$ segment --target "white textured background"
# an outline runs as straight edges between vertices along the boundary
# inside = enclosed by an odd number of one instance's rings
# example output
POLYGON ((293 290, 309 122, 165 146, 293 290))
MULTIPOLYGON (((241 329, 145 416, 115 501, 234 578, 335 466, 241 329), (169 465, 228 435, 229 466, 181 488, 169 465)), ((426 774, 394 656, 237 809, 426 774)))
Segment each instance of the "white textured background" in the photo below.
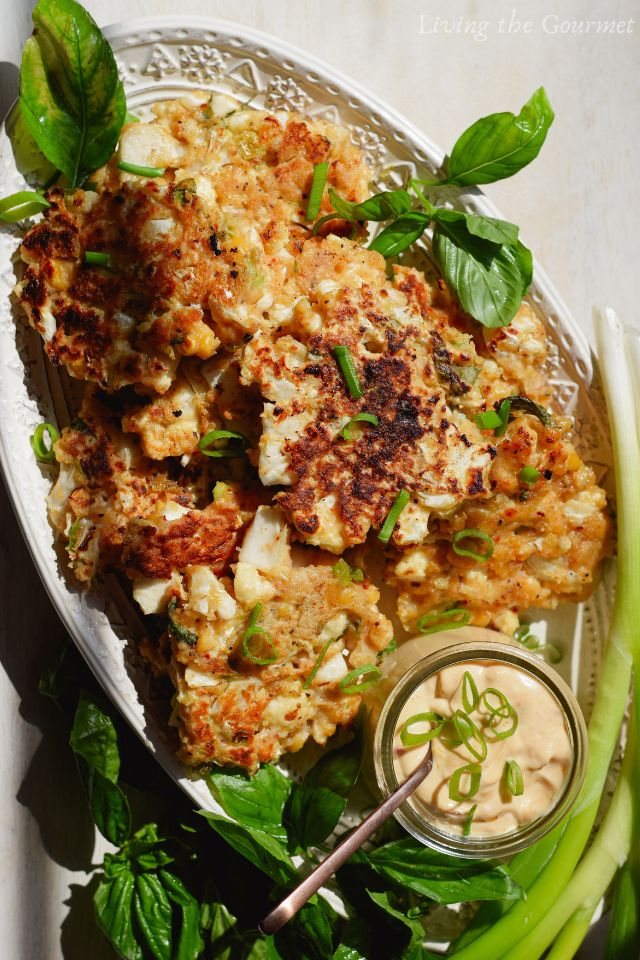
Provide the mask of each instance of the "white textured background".
MULTIPOLYGON (((214 0, 88 0, 84 3, 100 25, 158 14, 212 15, 247 24, 297 44, 344 71, 395 106, 446 150, 469 123, 486 113, 518 109, 538 85, 545 84, 557 117, 539 159, 514 179, 486 188, 506 218, 520 225, 524 237, 587 332, 593 303, 610 303, 628 320, 635 320, 635 274, 640 267, 638 163, 640 104, 640 7, 635 0, 602 0, 597 4, 567 0, 235 0, 234 4, 214 0), (564 21, 585 21, 591 18, 622 23, 618 34, 560 33, 564 21)), ((99 857, 65 737, 65 726, 54 707, 36 693, 39 672, 64 633, 37 577, 1 489, 0 570, 3 579, 0 612, 0 728, 2 732, 0 783, 0 954, 8 960, 98 960, 111 956, 92 923, 84 870, 99 857), (75 905, 70 920, 67 916, 69 899, 75 905)), ((15 96, 21 47, 30 31, 31 0, 0 0, 0 117, 15 96)), ((582 960, 596 960, 601 952, 593 940, 582 951, 582 960)))

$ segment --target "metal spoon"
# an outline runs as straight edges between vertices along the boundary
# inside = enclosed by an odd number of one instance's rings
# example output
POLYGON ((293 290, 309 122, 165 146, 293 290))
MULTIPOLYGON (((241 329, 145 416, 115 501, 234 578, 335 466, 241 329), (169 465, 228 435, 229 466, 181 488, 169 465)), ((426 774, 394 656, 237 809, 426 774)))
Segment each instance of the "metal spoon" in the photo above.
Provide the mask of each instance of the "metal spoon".
POLYGON ((277 933, 374 832, 404 803, 431 771, 433 762, 431 744, 423 760, 408 778, 388 797, 365 818, 359 826, 345 837, 321 863, 262 920, 258 926, 259 930, 266 935, 277 933))

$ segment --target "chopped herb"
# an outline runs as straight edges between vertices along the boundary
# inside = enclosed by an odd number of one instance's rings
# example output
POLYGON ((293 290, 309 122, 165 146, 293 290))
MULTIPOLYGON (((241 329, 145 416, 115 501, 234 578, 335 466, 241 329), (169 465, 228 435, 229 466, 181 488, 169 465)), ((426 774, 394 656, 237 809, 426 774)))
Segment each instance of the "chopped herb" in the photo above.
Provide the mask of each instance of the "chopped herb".
POLYGON ((322 162, 314 166, 312 181, 307 208, 307 220, 313 220, 317 217, 321 207, 322 199, 327 179, 329 166, 328 162, 322 162))
POLYGON ((460 556, 469 557, 479 562, 486 562, 492 555, 494 551, 494 546, 492 538, 484 532, 475 528, 469 528, 458 532, 453 535, 452 544, 452 548, 455 553, 460 556), (459 546, 460 542, 467 539, 475 539, 483 541, 487 544, 487 548, 485 552, 481 553, 459 546))
POLYGON ((506 397, 504 401, 495 401, 494 407, 497 411, 504 404, 508 402, 512 410, 521 410, 539 419, 544 426, 551 427, 553 423, 553 419, 551 415, 545 407, 535 402, 527 396, 519 395, 506 397))
POLYGON ((355 415, 343 428, 340 435, 347 441, 352 441, 355 439, 359 439, 362 435, 361 431, 357 430, 352 432, 351 428, 355 423, 366 422, 377 427, 379 423, 378 417, 372 414, 366 412, 362 412, 355 415))
POLYGON ((196 646, 198 639, 198 635, 192 631, 183 626, 174 619, 173 615, 177 607, 177 601, 174 596, 169 603, 167 608, 168 614, 168 625, 169 633, 176 642, 183 642, 190 646, 196 646))
POLYGON ((522 482, 530 485, 535 483, 540 478, 541 474, 537 469, 531 466, 524 466, 520 472, 519 477, 522 482))
POLYGON ((378 666, 371 664, 367 664, 356 668, 349 673, 340 681, 339 685, 342 692, 348 695, 355 695, 375 684, 380 678, 382 674, 378 666))
POLYGON ((463 766, 454 771, 449 782, 449 798, 457 802, 461 802, 472 798, 477 792, 480 786, 482 772, 480 764, 476 763, 472 763, 463 766), (460 787, 460 782, 464 776, 469 776, 469 784, 467 789, 464 793, 460 787))
POLYGON ((88 264, 102 266, 108 268, 112 267, 110 254, 106 252, 85 251, 84 258, 84 262, 88 264))
POLYGON ((420 617, 416 624, 416 629, 421 633, 426 635, 451 629, 468 624, 470 619, 470 612, 458 607, 454 607, 443 611, 434 611, 420 617))
POLYGON ((183 207, 192 201, 197 195, 197 185, 195 179, 191 178, 187 178, 178 182, 174 187, 173 194, 174 199, 183 207))
POLYGON ((388 655, 396 651, 398 647, 397 641, 395 637, 393 637, 388 645, 383 649, 377 653, 376 660, 378 664, 388 655))
POLYGON ((147 178, 156 178, 164 175, 165 171, 165 168, 152 167, 143 166, 123 161, 118 161, 117 167, 121 170, 136 175, 147 178))
POLYGON ((213 489, 213 498, 214 502, 218 502, 226 497, 231 491, 231 487, 227 484, 222 481, 217 481, 213 489))
POLYGON ((439 713, 432 711, 428 711, 423 713, 417 714, 407 719, 400 729, 400 739, 404 747, 411 747, 423 745, 438 736, 441 732, 447 720, 439 713), (425 723, 434 724, 428 730, 420 732, 412 732, 412 727, 416 725, 425 723))
POLYGON ((470 835, 472 823, 477 809, 477 804, 474 804, 470 809, 468 813, 463 827, 462 836, 465 837, 470 835))
POLYGON ((278 657, 278 652, 268 632, 261 627, 257 626, 257 622, 260 616, 262 609, 262 604, 256 604, 251 612, 246 630, 243 635, 242 642, 242 652, 245 657, 252 662, 258 665, 269 665, 277 661, 278 657), (271 648, 272 654, 265 657, 260 657, 251 649, 250 642, 255 635, 261 635, 264 644, 271 648))
POLYGON ((43 422, 36 427, 34 432, 30 439, 30 443, 37 460, 44 463, 52 462, 56 459, 55 456, 54 446, 59 437, 58 431, 54 425, 48 422, 43 422), (50 444, 47 446, 45 442, 45 434, 48 438, 50 444))
POLYGON ((202 437, 199 442, 198 447, 203 454, 209 457, 220 458, 241 456, 248 443, 247 439, 243 434, 228 430, 221 429, 211 431, 202 437), (240 444, 233 446, 226 445, 220 446, 214 445, 222 440, 236 440, 240 444))
POLYGON ((504 772, 506 785, 510 793, 514 796, 521 796, 524 792, 524 781, 522 772, 520 767, 515 760, 510 760, 506 762, 504 772))
POLYGON ((316 660, 312 669, 303 685, 304 690, 309 689, 320 667, 326 656, 329 647, 340 640, 344 635, 346 633, 347 627, 345 627, 338 636, 331 638, 325 642, 316 660))
POLYGON ((389 542, 391 535, 400 515, 407 505, 410 499, 410 494, 407 490, 403 490, 398 493, 381 529, 378 534, 378 539, 385 544, 389 542))
POLYGON ((463 676, 462 695, 462 705, 467 714, 476 710, 479 704, 480 699, 478 689, 475 681, 472 675, 469 671, 465 671, 463 676))
POLYGON ((364 573, 360 568, 352 567, 341 557, 332 568, 332 572, 334 577, 343 584, 347 584, 353 582, 362 582, 364 579, 364 573))
POLYGON ((360 399, 363 395, 363 391, 360 384, 355 367, 352 355, 348 347, 343 345, 338 345, 333 348, 333 352, 335 356, 348 388, 350 394, 353 399, 360 399))

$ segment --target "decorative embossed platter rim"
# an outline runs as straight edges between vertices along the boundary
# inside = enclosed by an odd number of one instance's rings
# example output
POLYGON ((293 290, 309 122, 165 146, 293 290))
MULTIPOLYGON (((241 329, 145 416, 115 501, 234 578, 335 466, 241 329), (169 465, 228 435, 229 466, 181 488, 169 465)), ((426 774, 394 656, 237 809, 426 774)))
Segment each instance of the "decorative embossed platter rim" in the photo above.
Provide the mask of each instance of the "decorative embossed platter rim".
MULTIPOLYGON (((285 42, 240 25, 208 18, 162 17, 112 25, 103 31, 113 46, 130 105, 134 108, 195 88, 212 87, 269 109, 297 109, 345 123, 372 162, 379 166, 384 182, 399 184, 414 162, 433 175, 443 162, 443 152, 397 111, 327 64, 285 42)), ((68 406, 68 388, 47 363, 36 335, 16 326, 8 298, 15 278, 12 259, 19 241, 18 230, 7 229, 0 233, 0 444, 0 463, 13 505, 38 572, 61 619, 106 692, 167 772, 199 807, 223 813, 202 781, 189 779, 176 759, 159 712, 140 693, 147 685, 147 674, 131 656, 131 636, 143 628, 117 581, 111 579, 95 592, 83 593, 68 582, 53 544, 53 535, 46 518, 45 500, 51 473, 35 464, 28 436, 42 416, 64 422, 68 406)), ((548 324, 558 352, 554 366, 558 390, 564 389, 583 426, 593 429, 587 441, 587 457, 605 472, 610 464, 606 420, 588 342, 543 270, 536 264, 531 299, 548 324)), ((576 639, 570 656, 563 671, 589 708, 607 614, 607 591, 599 590, 592 602, 573 608, 570 627, 576 639)), ((21 188, 25 181, 16 170, 5 126, 0 131, 0 195, 21 188)), ((500 216, 493 204, 475 189, 457 198, 460 206, 493 216, 500 216)))

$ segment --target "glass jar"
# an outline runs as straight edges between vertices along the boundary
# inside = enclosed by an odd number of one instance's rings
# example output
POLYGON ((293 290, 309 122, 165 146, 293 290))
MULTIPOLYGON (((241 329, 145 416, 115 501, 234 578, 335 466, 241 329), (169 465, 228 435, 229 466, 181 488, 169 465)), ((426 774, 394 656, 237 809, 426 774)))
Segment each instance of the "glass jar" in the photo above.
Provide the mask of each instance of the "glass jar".
POLYGON ((511 856, 545 835, 566 815, 577 797, 586 772, 588 743, 586 726, 578 702, 569 687, 549 665, 528 651, 504 641, 474 639, 460 643, 460 630, 457 638, 448 643, 441 636, 439 647, 398 676, 403 664, 403 646, 390 664, 379 686, 378 702, 371 704, 371 718, 375 725, 373 740, 373 765, 378 787, 385 797, 397 789, 400 784, 394 763, 394 736, 402 708, 412 693, 428 678, 449 666, 486 661, 510 666, 523 671, 542 685, 557 703, 564 717, 572 758, 564 783, 553 804, 542 816, 508 833, 488 836, 462 836, 446 830, 446 814, 431 813, 423 804, 420 812, 408 801, 396 811, 395 816, 405 829, 421 842, 441 852, 469 858, 503 858, 511 856))

